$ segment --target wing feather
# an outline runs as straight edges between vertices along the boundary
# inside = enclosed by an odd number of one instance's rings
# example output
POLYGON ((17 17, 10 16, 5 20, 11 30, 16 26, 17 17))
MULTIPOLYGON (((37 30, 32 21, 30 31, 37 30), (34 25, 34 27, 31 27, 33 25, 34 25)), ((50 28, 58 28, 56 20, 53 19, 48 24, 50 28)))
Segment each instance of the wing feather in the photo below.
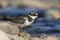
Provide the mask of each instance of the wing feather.
POLYGON ((19 16, 15 18, 6 18, 9 20, 15 23, 23 24, 25 21, 25 17, 23 16, 19 16))

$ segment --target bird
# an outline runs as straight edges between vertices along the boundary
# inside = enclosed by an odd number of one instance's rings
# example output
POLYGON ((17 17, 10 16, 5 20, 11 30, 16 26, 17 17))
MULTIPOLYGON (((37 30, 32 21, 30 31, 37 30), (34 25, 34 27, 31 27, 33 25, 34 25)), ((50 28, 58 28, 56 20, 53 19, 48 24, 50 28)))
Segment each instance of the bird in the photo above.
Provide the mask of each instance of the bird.
POLYGON ((23 28, 29 27, 35 20, 36 19, 38 18, 38 13, 34 12, 29 13, 28 15, 24 16, 17 15, 16 17, 12 17, 3 15, 0 16, 0 29, 7 33, 12 34, 19 34, 17 33, 22 32, 23 28), (1 21, 1 19, 2 19, 2 20, 1 21))
POLYGON ((23 16, 18 15, 18 16, 14 18, 6 17, 7 20, 20 25, 22 27, 26 27, 31 25, 35 20, 38 16, 38 13, 34 12, 30 12, 32 13, 27 14, 29 15, 23 16))

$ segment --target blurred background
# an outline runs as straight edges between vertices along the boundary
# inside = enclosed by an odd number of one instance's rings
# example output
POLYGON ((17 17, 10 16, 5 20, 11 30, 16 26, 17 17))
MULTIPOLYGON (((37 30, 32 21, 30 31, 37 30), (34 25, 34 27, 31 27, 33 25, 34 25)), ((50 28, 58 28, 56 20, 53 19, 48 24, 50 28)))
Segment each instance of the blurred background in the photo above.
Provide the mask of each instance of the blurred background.
POLYGON ((23 29, 24 30, 28 33, 32 35, 32 36, 36 36, 41 34, 54 35, 60 36, 60 0, 0 0, 0 15, 4 15, 8 16, 15 17, 18 15, 26 15, 33 11, 38 13, 39 14, 39 18, 38 16, 37 20, 35 20, 35 21, 31 26, 31 27, 23 29))

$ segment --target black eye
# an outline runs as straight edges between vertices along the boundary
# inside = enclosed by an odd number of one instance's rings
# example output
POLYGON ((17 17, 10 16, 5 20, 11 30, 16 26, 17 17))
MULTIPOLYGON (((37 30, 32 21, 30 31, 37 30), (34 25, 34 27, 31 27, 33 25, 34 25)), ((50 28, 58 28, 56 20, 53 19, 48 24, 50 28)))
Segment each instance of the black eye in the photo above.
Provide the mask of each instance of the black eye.
POLYGON ((36 16, 36 14, 32 14, 35 16, 36 16))
POLYGON ((37 13, 33 13, 30 15, 37 16, 39 15, 37 13))

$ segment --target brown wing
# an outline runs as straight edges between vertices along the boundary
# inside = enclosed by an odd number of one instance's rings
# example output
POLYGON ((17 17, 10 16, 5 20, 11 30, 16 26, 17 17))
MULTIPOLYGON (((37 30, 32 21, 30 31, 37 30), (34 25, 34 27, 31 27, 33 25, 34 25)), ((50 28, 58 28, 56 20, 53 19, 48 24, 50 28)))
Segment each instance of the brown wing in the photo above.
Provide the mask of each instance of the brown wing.
POLYGON ((13 19, 11 19, 12 22, 22 24, 25 22, 25 17, 24 16, 20 16, 18 17, 17 17, 13 19))
POLYGON ((25 21, 25 17, 27 16, 18 16, 14 18, 13 18, 9 16, 7 18, 6 16, 6 21, 10 21, 14 23, 16 23, 23 24, 25 21))

